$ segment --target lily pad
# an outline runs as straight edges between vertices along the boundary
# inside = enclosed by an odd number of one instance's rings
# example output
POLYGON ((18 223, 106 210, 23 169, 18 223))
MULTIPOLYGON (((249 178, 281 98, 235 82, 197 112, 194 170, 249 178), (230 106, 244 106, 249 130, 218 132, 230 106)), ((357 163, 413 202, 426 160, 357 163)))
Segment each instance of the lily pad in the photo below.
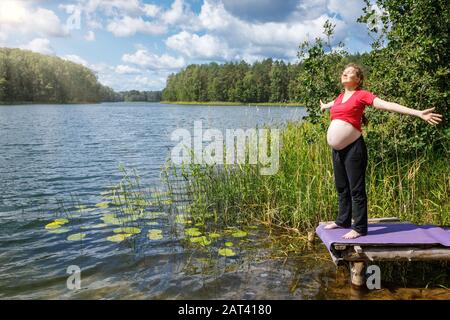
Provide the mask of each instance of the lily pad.
POLYGON ((231 242, 225 242, 225 246, 230 247, 234 246, 233 245, 233 243, 231 242))
POLYGON ((195 237, 197 237, 201 235, 202 234, 199 230, 198 228, 187 228, 189 229, 185 229, 185 233, 190 236, 195 237))
POLYGON ((110 236, 107 237, 106 240, 114 242, 120 242, 132 236, 132 234, 123 233, 121 234, 117 234, 110 236))
POLYGON ((195 260, 199 262, 203 265, 207 265, 211 263, 211 260, 207 258, 196 258, 195 260))
POLYGON ((135 234, 139 234, 141 231, 141 229, 136 227, 121 227, 113 230, 114 233, 118 233, 135 234))
POLYGON ((231 235, 236 238, 240 238, 245 237, 247 236, 247 232, 240 230, 236 230, 238 231, 233 232, 231 235))
POLYGON ((207 246, 211 244, 211 240, 210 240, 205 236, 201 236, 197 237, 194 237, 190 238, 190 241, 193 243, 197 243, 203 246, 207 246))
POLYGON ((148 232, 148 238, 151 240, 159 240, 163 238, 162 231, 162 230, 157 229, 153 229, 148 232))
POLYGON ((59 228, 64 224, 56 221, 52 221, 54 222, 48 223, 49 224, 45 225, 45 229, 54 229, 59 228))
POLYGON ((95 206, 99 208, 107 208, 109 207, 109 203, 107 202, 99 202, 101 203, 97 203, 95 206))
POLYGON ((100 219, 105 223, 109 224, 118 225, 122 224, 120 220, 115 216, 117 215, 110 213, 106 213, 108 214, 104 214, 100 219))
POLYGON ((218 233, 216 233, 212 232, 214 233, 209 233, 209 234, 208 236, 212 239, 216 239, 221 237, 222 236, 218 233))
POLYGON ((231 257, 236 255, 234 251, 230 248, 222 248, 218 250, 219 255, 227 257, 231 257))
POLYGON ((159 223, 155 221, 149 221, 151 222, 147 222, 146 224, 152 226, 160 225, 159 224, 159 223))
POLYGON ((79 241, 85 238, 86 234, 82 233, 78 233, 70 235, 67 238, 68 241, 79 241))

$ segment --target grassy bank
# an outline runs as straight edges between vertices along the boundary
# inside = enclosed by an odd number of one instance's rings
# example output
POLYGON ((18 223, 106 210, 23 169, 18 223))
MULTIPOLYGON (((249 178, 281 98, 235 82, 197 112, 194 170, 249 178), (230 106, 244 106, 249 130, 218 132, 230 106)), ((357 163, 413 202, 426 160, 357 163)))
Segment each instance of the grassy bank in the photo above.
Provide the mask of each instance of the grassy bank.
POLYGON ((235 102, 213 101, 209 102, 189 101, 161 101, 160 103, 166 104, 189 105, 194 105, 217 106, 302 106, 302 104, 300 103, 284 103, 278 102, 268 103, 270 102, 264 103, 251 103, 235 102))
MULTIPOLYGON (((282 141, 279 158, 279 171, 274 175, 266 176, 259 174, 259 167, 255 165, 223 166, 202 166, 195 164, 180 168, 170 168, 171 175, 189 181, 188 188, 193 201, 192 214, 200 216, 206 213, 215 213, 216 220, 226 224, 241 223, 252 223, 256 220, 266 224, 296 229, 301 232, 314 228, 320 220, 335 220, 338 204, 337 194, 335 188, 330 147, 326 143, 326 130, 322 124, 302 123, 288 123, 281 135, 282 141)), ((422 224, 427 223, 442 225, 450 225, 450 175, 448 169, 448 159, 431 154, 418 153, 417 157, 410 159, 400 158, 378 161, 373 160, 377 150, 369 148, 369 160, 366 177, 369 217, 396 216, 404 220, 422 224)))
POLYGON ((0 101, 0 105, 49 105, 72 105, 91 104, 99 104, 103 102, 55 102, 41 101, 43 102, 35 101, 37 102, 29 101, 0 101))

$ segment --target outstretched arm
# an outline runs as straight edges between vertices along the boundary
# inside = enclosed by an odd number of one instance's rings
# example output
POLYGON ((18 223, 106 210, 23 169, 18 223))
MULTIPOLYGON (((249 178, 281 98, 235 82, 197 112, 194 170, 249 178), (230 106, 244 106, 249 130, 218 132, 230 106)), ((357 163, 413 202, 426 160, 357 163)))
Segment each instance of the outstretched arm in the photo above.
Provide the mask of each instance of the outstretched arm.
POLYGON ((377 97, 374 99, 373 104, 374 107, 381 110, 385 110, 402 114, 416 116, 431 124, 437 124, 442 121, 442 114, 432 113, 435 108, 431 108, 424 110, 418 110, 406 107, 396 103, 385 101, 377 97))
POLYGON ((324 104, 321 99, 320 101, 321 111, 323 111, 332 107, 334 103, 334 101, 332 101, 328 103, 324 104))

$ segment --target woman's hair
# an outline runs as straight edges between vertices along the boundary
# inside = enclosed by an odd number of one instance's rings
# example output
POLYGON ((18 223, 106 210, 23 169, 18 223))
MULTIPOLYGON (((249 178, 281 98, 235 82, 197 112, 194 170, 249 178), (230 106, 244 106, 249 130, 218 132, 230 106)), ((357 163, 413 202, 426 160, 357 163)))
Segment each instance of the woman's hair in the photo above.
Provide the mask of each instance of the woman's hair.
MULTIPOLYGON (((362 68, 358 65, 354 63, 350 63, 345 66, 344 70, 349 67, 351 67, 355 69, 355 72, 357 76, 360 80, 359 84, 358 84, 357 88, 361 88, 363 84, 364 80, 364 76, 362 68)), ((365 116, 364 113, 362 117, 362 122, 364 126, 367 126, 368 124, 368 120, 365 116)))
POLYGON ((349 67, 351 67, 355 69, 357 77, 361 80, 360 81, 358 85, 358 88, 361 88, 363 84, 364 78, 364 76, 362 68, 358 65, 354 63, 350 63, 345 66, 344 70, 348 68, 349 67))

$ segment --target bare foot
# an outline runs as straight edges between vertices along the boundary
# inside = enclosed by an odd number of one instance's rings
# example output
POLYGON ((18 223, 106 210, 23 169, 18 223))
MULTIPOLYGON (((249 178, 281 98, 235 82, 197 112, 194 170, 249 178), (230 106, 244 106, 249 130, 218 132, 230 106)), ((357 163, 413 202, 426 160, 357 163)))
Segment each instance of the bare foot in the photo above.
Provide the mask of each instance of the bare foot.
POLYGON ((328 224, 323 228, 327 230, 332 229, 341 228, 340 226, 333 222, 333 223, 328 224))
POLYGON ((351 230, 351 231, 344 235, 342 238, 347 239, 354 239, 359 237, 363 235, 354 230, 351 230))

